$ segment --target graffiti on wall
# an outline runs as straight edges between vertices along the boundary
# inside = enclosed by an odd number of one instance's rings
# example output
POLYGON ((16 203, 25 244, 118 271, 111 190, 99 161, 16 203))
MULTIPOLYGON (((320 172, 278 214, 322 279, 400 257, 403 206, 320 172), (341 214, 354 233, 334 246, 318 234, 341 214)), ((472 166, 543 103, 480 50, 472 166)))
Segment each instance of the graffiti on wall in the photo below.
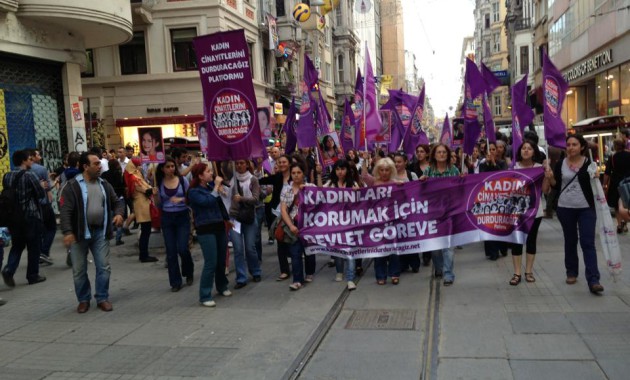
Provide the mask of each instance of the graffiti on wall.
POLYGON ((38 140, 37 148, 43 158, 43 162, 48 171, 51 172, 58 168, 62 166, 63 162, 63 154, 61 150, 61 145, 58 140, 48 139, 38 140))

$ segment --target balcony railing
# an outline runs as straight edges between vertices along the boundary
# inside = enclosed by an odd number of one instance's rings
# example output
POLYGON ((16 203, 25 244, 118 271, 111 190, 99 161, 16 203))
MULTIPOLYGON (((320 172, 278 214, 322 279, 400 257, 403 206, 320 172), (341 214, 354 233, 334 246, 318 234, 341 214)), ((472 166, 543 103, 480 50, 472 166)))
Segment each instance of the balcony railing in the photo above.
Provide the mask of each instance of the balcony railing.
POLYGON ((529 29, 531 28, 531 19, 529 18, 522 18, 515 21, 515 30, 517 31, 529 29))

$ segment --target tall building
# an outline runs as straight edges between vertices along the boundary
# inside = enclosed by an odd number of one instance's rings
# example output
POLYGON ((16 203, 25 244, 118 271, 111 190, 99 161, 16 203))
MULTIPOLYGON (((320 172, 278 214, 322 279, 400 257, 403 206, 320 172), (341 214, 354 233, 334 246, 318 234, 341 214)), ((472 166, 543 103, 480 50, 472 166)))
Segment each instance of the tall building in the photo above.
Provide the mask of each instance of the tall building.
POLYGON ((93 49, 125 42, 132 38, 132 18, 130 2, 126 0, 93 1, 59 0, 0 0, 0 175, 9 170, 11 156, 15 151, 29 147, 39 147, 44 158, 44 164, 50 171, 62 165, 63 153, 74 150, 87 151, 89 137, 86 133, 85 122, 87 109, 83 108, 80 72, 86 70, 90 57, 85 54, 86 49, 93 49))
POLYGON ((527 82, 528 86, 528 90, 533 88, 534 80, 533 68, 534 16, 534 0, 506 0, 507 14, 505 21, 507 36, 507 45, 509 68, 508 70, 513 84, 522 79, 525 74, 529 74, 527 82))
POLYGON ((392 75, 392 88, 402 88, 407 91, 405 63, 404 34, 404 30, 402 12, 402 6, 400 0, 381 0, 381 23, 383 71, 382 74, 392 75))
POLYGON ((496 128, 511 125, 510 98, 509 83, 514 83, 514 78, 510 78, 508 70, 509 66, 506 31, 505 27, 506 5, 504 1, 494 0, 476 0, 475 15, 475 57, 477 65, 482 62, 499 77, 504 78, 504 85, 497 88, 489 98, 490 103, 496 128))
POLYGON ((355 0, 355 19, 354 23, 356 32, 359 38, 360 53, 356 63, 363 73, 365 65, 365 48, 367 45, 375 75, 379 76, 384 74, 383 67, 382 45, 383 43, 382 39, 381 0, 355 0))
POLYGON ((334 80, 336 103, 336 112, 338 116, 335 119, 337 124, 341 123, 345 102, 345 98, 352 102, 355 90, 357 59, 360 49, 359 37, 355 29, 355 14, 353 3, 348 1, 341 1, 338 7, 333 11, 334 17, 332 13, 328 15, 332 25, 333 57, 333 65, 335 71, 333 75, 334 80))

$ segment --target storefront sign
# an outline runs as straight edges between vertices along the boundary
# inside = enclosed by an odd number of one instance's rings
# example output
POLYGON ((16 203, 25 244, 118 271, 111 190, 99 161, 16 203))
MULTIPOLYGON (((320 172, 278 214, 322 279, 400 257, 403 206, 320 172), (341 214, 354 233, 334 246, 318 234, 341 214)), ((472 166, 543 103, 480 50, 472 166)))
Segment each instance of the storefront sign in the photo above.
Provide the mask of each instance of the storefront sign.
POLYGON ((592 56, 581 62, 575 65, 569 70, 563 73, 564 78, 568 82, 575 80, 600 68, 613 62, 612 48, 592 56))
POLYGON ((283 104, 279 102, 274 102, 274 114, 279 115, 279 114, 283 114, 283 104))

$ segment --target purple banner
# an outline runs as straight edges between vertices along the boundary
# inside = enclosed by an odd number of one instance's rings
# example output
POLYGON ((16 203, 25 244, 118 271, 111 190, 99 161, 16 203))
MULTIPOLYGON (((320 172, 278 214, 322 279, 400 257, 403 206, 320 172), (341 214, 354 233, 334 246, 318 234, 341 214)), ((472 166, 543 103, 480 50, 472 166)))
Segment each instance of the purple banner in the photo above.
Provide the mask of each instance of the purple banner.
POLYGON ((344 152, 346 153, 353 149, 355 145, 353 140, 355 136, 355 123, 354 114, 352 110, 349 102, 347 98, 345 100, 344 113, 344 117, 342 121, 341 136, 341 144, 344 152))
POLYGON ((317 131, 314 116, 314 111, 317 105, 311 94, 312 87, 318 82, 318 76, 317 71, 308 55, 304 54, 305 61, 304 66, 304 76, 300 86, 300 98, 301 102, 299 110, 299 119, 297 123, 297 131, 296 129, 297 143, 299 148, 318 147, 317 138, 317 131))
POLYGON ((487 93, 484 93, 482 99, 483 112, 484 120, 485 131, 486 137, 489 142, 496 142, 496 138, 495 125, 493 119, 492 112, 488 103, 488 97, 487 93))
POLYGON ((568 88, 568 84, 562 75, 553 64, 547 55, 543 52, 543 87, 544 97, 543 102, 545 139, 549 145, 558 148, 566 149, 566 127, 562 119, 561 114, 564 99, 568 88))
POLYGON ((412 112, 419 98, 399 90, 388 90, 389 94, 389 98, 386 104, 381 107, 381 110, 390 110, 393 112, 394 116, 391 132, 391 137, 389 145, 389 151, 397 151, 400 147, 407 130, 411 122, 412 112))
POLYGON ((354 104, 353 113, 354 111, 355 127, 355 148, 360 149, 365 147, 365 141, 364 116, 363 80, 360 69, 357 69, 357 76, 355 85, 354 104))
POLYGON ((226 160, 249 159, 260 156, 264 149, 262 142, 257 115, 257 107, 249 61, 249 50, 245 39, 244 30, 222 32, 197 37, 192 40, 196 54, 204 98, 204 110, 208 123, 208 146, 213 147, 207 152, 209 160, 226 160))
POLYGON ((496 240, 524 244, 535 217, 540 200, 541 188, 544 172, 542 168, 472 174, 464 177, 437 178, 422 181, 413 181, 400 185, 387 185, 358 189, 306 187, 300 194, 299 219, 300 236, 305 244, 307 254, 325 254, 334 256, 363 258, 423 252, 488 240, 496 240))
POLYGON ((497 87, 501 86, 501 82, 487 66, 483 63, 481 63, 481 74, 484 79, 486 83, 486 88, 485 92, 490 95, 497 87))
POLYGON ((297 110, 295 104, 295 98, 293 97, 286 119, 285 123, 283 127, 283 131, 286 137, 285 148, 285 153, 289 154, 295 151, 297 143, 297 138, 295 129, 296 119, 297 110))
POLYGON ((527 79, 528 75, 527 74, 512 87, 512 164, 515 164, 518 150, 523 141, 523 135, 525 127, 531 123, 535 115, 534 113, 527 103, 527 79))
POLYGON ((366 137, 369 142, 375 142, 378 134, 381 128, 381 123, 379 109, 376 94, 376 84, 368 48, 366 41, 365 50, 366 53, 364 87, 365 85, 364 102, 366 116, 365 125, 366 123, 365 130, 366 137))
POLYGON ((322 136, 330 132, 329 128, 332 118, 327 108, 325 100, 322 95, 320 87, 318 87, 317 91, 319 96, 317 112, 318 116, 317 123, 318 121, 318 135, 322 136))
POLYGON ((422 128, 422 122, 425 98, 425 86, 423 86, 411 116, 412 118, 406 133, 403 139, 403 149, 410 160, 414 156, 416 147, 421 144, 429 144, 429 140, 426 134, 422 128))
POLYGON ((449 148, 452 147, 453 139, 453 134, 451 125, 449 121, 448 114, 446 114, 443 124, 440 138, 439 142, 448 146, 449 148))

